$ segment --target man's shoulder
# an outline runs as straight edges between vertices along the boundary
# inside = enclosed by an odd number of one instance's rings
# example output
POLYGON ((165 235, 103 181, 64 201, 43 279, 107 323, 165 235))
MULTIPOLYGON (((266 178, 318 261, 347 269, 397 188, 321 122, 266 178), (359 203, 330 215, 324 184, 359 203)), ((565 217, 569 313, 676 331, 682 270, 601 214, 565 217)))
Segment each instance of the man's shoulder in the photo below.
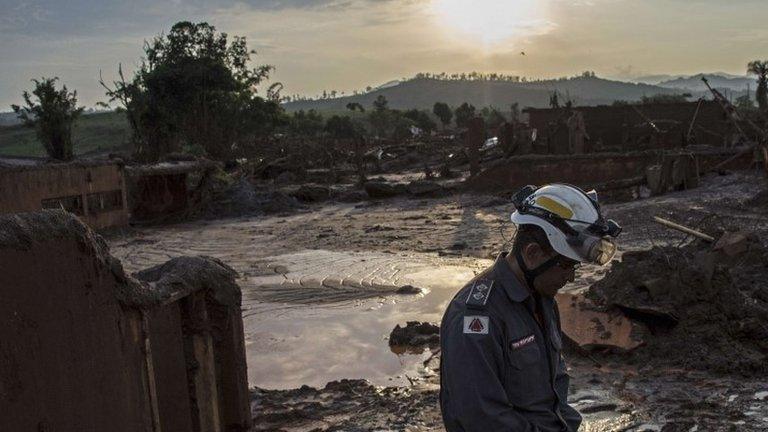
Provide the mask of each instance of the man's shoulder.
POLYGON ((470 311, 478 312, 493 313, 493 304, 501 287, 490 267, 475 277, 462 287, 456 294, 448 307, 447 314, 452 313, 464 313, 470 311))

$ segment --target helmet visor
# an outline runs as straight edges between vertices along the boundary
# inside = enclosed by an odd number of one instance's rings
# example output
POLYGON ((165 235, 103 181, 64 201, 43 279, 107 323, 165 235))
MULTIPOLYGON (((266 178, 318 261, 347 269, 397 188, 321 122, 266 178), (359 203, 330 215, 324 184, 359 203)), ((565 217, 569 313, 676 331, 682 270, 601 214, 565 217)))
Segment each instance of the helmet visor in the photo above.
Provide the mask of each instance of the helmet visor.
POLYGON ((589 262, 600 265, 604 265, 611 261, 611 260, 615 255, 617 249, 615 243, 611 240, 607 238, 601 238, 591 244, 587 256, 589 262))

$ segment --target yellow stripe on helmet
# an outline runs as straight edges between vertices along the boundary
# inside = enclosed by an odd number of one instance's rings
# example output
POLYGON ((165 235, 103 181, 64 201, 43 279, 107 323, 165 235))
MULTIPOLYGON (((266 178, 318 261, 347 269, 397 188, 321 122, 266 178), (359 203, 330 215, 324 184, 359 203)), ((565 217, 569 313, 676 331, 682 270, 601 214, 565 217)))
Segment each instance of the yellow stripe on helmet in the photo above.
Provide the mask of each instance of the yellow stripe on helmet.
POLYGON ((573 211, 569 208, 548 197, 544 196, 536 197, 536 205, 553 213, 564 219, 570 219, 574 215, 573 211))

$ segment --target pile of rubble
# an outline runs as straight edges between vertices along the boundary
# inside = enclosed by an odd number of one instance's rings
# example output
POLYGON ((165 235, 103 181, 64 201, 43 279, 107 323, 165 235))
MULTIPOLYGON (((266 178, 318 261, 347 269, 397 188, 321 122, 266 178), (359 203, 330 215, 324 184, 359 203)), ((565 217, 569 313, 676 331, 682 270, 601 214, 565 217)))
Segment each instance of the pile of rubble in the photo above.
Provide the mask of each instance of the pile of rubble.
POLYGON ((693 369, 750 375, 765 373, 768 369, 768 270, 768 251, 754 234, 738 232, 724 234, 712 248, 703 241, 682 247, 665 246, 643 251, 625 252, 621 262, 615 264, 606 277, 593 285, 587 293, 587 298, 604 311, 618 311, 647 329, 644 345, 634 350, 628 360, 633 363, 660 366, 675 366, 693 369))

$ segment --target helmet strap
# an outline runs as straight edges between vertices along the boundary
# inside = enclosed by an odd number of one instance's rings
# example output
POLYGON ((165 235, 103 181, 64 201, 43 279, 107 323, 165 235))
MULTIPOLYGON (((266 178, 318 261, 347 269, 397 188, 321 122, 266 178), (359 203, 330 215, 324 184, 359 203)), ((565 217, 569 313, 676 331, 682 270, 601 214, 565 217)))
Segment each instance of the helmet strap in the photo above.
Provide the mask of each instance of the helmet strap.
POLYGON ((527 284, 530 290, 535 293, 535 287, 534 282, 537 277, 556 265, 557 265, 559 256, 556 255, 533 269, 529 269, 525 263, 521 252, 518 252, 515 256, 517 263, 524 275, 527 284))

